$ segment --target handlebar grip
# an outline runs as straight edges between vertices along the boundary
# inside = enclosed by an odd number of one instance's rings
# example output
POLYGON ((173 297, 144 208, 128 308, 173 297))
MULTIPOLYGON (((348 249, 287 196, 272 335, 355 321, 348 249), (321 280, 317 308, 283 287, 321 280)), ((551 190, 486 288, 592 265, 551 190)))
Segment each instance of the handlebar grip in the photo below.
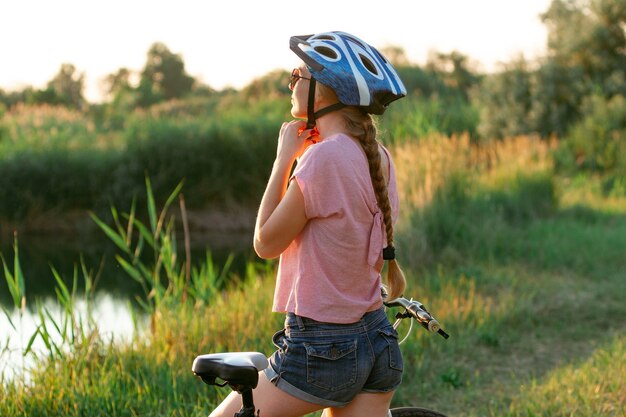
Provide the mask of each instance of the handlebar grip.
POLYGON ((388 307, 403 307, 406 313, 397 315, 398 318, 405 318, 412 317, 418 321, 422 327, 433 333, 438 333, 447 340, 450 336, 442 329, 440 324, 427 310, 419 301, 409 300, 403 297, 395 299, 383 302, 388 307))
POLYGON ((428 323, 428 330, 431 332, 435 333, 440 332, 438 331, 442 329, 441 328, 440 324, 437 320, 433 319, 428 323))
POLYGON ((440 323, 426 310, 422 304, 412 304, 407 310, 424 328, 433 333, 438 333, 447 340, 450 336, 442 329, 440 323))

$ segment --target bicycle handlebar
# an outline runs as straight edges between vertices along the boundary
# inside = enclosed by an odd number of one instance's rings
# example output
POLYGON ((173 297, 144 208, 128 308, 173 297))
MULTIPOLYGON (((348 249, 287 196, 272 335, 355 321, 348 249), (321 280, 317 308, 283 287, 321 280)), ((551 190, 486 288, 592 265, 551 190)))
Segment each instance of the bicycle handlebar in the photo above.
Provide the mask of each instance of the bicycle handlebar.
POLYGON ((399 319, 412 317, 416 319, 420 325, 430 332, 437 333, 446 339, 450 336, 442 329, 440 324, 427 310, 422 303, 414 300, 411 300, 401 297, 383 303, 388 307, 401 307, 405 309, 405 313, 398 313, 395 317, 399 319))

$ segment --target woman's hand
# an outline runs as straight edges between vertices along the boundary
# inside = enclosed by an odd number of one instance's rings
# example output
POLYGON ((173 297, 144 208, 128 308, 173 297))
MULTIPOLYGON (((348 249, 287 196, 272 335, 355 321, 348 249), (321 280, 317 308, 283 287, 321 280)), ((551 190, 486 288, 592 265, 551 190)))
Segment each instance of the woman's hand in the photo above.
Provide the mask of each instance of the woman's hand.
POLYGON ((262 199, 257 218, 255 229, 254 246, 255 250, 260 257, 267 259, 278 257, 301 231, 307 222, 303 195, 296 180, 289 185, 289 177, 294 160, 302 155, 307 147, 319 140, 319 134, 316 129, 306 129, 305 121, 299 120, 289 122, 283 123, 280 131, 277 150, 277 157, 274 163, 266 189, 262 199))
POLYGON ((311 129, 305 129, 306 123, 302 120, 295 120, 293 121, 283 123, 280 129, 277 152, 277 159, 290 163, 302 155, 308 146, 309 146, 317 141, 317 131, 315 128, 311 129))

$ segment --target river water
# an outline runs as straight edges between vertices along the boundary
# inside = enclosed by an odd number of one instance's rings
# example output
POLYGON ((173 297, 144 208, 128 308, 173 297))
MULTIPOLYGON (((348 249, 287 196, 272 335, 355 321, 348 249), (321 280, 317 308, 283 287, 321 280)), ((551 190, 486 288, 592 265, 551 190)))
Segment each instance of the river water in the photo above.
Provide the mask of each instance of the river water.
MULTIPOLYGON (((14 306, 2 269, 0 269, 0 373, 8 379, 30 364, 28 357, 24 358, 22 353, 41 321, 38 311, 49 311, 54 321, 61 317, 60 308, 55 291, 56 281, 51 268, 55 269, 71 291, 74 270, 78 271, 78 294, 83 294, 84 281, 81 269, 81 261, 97 280, 93 300, 89 308, 91 317, 95 322, 101 335, 107 340, 113 339, 117 341, 131 338, 135 330, 131 309, 136 297, 144 295, 141 287, 123 271, 115 259, 115 255, 119 252, 113 243, 100 233, 91 233, 86 235, 61 236, 46 234, 40 235, 34 234, 17 236, 20 264, 25 280, 25 308, 20 310, 14 306)), ((208 250, 218 269, 222 267, 229 255, 234 255, 234 261, 230 268, 231 272, 243 275, 246 263, 255 259, 251 246, 252 237, 246 232, 230 233, 227 239, 212 235, 209 240, 194 236, 191 253, 193 266, 205 261, 208 250)), ((13 239, 3 235, 0 241, 0 251, 10 272, 13 273, 13 262, 14 256, 13 239)), ((88 306, 79 296, 75 308, 82 320, 86 322, 88 306)), ((42 337, 37 337, 32 347, 33 351, 46 351, 42 337)), ((179 258, 184 256, 182 242, 179 246, 179 258)), ((137 316, 138 308, 133 308, 137 320, 142 321, 141 315, 137 316)), ((46 318, 47 325, 52 329, 52 320, 46 318)))

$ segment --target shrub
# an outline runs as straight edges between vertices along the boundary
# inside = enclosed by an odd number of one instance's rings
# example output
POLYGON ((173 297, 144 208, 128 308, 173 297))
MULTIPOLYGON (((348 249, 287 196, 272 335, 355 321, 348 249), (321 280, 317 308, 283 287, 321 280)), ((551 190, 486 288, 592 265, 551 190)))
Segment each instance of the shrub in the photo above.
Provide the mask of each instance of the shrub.
POLYGON ((555 155, 555 160, 558 168, 564 172, 587 171, 622 175, 626 175, 626 99, 622 95, 618 95, 609 100, 599 96, 594 96, 587 99, 584 108, 584 115, 581 121, 576 124, 570 129, 566 138, 555 155))

